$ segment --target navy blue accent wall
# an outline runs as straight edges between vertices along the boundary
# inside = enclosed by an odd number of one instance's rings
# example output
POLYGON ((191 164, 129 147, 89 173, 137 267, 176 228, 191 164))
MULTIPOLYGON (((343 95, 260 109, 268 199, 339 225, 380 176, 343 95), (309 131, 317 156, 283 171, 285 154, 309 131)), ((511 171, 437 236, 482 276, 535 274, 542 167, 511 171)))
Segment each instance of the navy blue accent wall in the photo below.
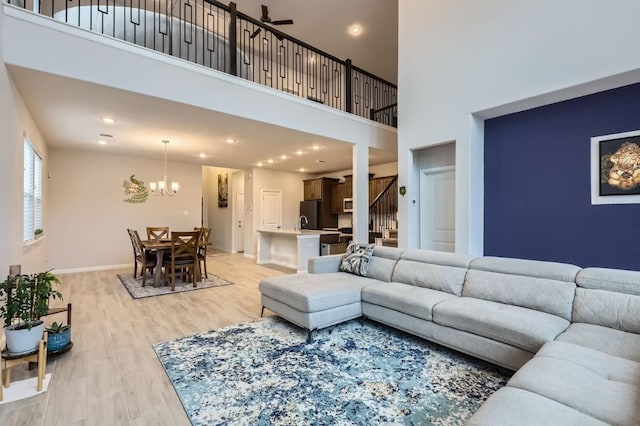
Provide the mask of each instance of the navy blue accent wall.
POLYGON ((640 270, 640 205, 590 205, 590 137, 640 130, 640 83, 485 121, 484 170, 485 174, 484 255, 502 256, 573 263, 583 267, 596 266, 640 270))

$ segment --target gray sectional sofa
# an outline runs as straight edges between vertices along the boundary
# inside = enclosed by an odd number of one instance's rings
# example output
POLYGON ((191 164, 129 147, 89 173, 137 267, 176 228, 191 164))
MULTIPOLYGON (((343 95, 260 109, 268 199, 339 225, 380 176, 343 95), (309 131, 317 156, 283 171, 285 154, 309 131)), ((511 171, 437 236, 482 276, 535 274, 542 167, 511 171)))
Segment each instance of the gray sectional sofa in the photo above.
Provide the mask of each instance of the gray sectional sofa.
POLYGON ((375 247, 366 277, 338 272, 341 256, 325 256, 309 260, 309 273, 264 279, 259 284, 263 307, 308 330, 310 339, 313 330, 363 316, 507 368, 516 371, 506 386, 490 397, 469 421, 468 425, 640 425, 640 272, 595 268, 584 269, 568 264, 493 257, 474 257, 441 252, 375 247))

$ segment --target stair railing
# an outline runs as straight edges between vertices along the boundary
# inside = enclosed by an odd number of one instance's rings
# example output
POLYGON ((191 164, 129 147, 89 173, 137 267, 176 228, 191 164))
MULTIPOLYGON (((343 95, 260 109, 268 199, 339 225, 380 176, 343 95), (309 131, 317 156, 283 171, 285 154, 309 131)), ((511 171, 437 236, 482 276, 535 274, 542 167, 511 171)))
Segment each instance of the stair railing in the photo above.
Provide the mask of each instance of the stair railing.
POLYGON ((397 86, 352 64, 350 59, 343 60, 312 46, 237 10, 235 2, 226 5, 216 0, 160 0, 137 2, 131 0, 3 0, 8 4, 27 9, 62 22, 141 46, 261 84, 275 89, 388 125, 394 125, 394 114, 386 107, 397 102, 397 86))
POLYGON ((375 238, 384 238, 385 232, 391 229, 395 229, 397 222, 398 200, 398 176, 396 175, 375 198, 371 203, 369 207, 369 218, 370 242, 375 242, 375 238))

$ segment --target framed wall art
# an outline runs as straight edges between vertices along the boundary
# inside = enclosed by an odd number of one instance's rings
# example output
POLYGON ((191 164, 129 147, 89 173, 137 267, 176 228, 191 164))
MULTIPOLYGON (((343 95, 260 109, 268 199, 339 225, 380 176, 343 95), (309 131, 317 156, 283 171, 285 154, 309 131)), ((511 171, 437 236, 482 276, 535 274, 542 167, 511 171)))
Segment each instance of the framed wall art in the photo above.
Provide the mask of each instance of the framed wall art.
POLYGON ((600 136, 591 138, 591 204, 631 204, 640 203, 640 131, 636 131, 600 136))
POLYGON ((228 173, 223 174, 218 174, 218 208, 224 208, 228 207, 228 173))

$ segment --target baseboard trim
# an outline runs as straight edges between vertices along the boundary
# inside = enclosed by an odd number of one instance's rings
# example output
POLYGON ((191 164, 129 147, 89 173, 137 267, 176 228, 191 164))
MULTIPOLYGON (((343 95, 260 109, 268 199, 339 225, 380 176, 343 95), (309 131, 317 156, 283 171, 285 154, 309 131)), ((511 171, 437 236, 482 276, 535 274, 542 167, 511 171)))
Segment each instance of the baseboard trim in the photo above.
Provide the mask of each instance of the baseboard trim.
POLYGON ((132 268, 134 264, 130 264, 108 265, 100 266, 82 267, 78 268, 56 269, 52 270, 52 273, 57 274, 65 274, 72 273, 89 272, 107 270, 119 269, 132 268))

